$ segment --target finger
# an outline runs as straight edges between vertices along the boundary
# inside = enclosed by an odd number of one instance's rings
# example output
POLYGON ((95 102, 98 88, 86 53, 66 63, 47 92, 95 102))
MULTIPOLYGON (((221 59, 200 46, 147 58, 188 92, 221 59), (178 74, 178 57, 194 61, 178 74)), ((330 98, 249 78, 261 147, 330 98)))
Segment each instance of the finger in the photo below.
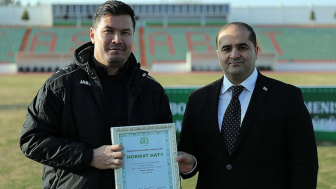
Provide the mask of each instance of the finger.
POLYGON ((113 164, 116 165, 123 165, 124 160, 122 159, 113 159, 113 164))
POLYGON ((122 165, 124 161, 122 158, 110 158, 104 162, 106 163, 104 164, 109 165, 113 165, 111 164, 116 165, 122 165))
POLYGON ((182 153, 181 152, 177 158, 176 156, 176 161, 181 162, 183 162, 189 164, 194 164, 196 160, 195 160, 194 156, 193 156, 190 154, 183 152, 182 153))
POLYGON ((178 155, 175 159, 177 160, 175 161, 180 161, 184 160, 187 156, 188 154, 182 151, 178 151, 178 155))
POLYGON ((115 159, 123 159, 125 155, 123 152, 112 152, 108 154, 107 154, 110 158, 115 159))
POLYGON ((110 160, 105 162, 105 164, 106 164, 108 168, 115 169, 121 168, 123 165, 124 161, 121 159, 112 159, 110 160))
POLYGON ((122 167, 122 165, 111 165, 111 167, 109 168, 114 169, 118 169, 122 167))
POLYGON ((124 149, 124 146, 120 144, 116 144, 114 145, 110 145, 109 148, 113 151, 120 151, 124 149))
POLYGON ((182 151, 178 151, 177 154, 180 155, 184 154, 186 153, 182 151))
MULTIPOLYGON (((114 157, 113 154, 113 153, 118 152, 122 150, 123 150, 123 146, 121 145, 109 145, 111 146, 107 146, 104 153, 109 157, 114 157)), ((118 156, 120 156, 119 154, 118 156)))

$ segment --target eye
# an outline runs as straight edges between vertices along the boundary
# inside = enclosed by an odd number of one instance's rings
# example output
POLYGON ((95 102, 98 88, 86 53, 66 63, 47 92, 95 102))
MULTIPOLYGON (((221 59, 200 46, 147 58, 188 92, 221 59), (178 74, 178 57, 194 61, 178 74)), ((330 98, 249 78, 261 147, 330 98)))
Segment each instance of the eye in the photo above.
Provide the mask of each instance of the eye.
POLYGON ((121 33, 121 34, 125 36, 131 35, 131 31, 127 30, 126 30, 121 33))
POLYGON ((239 46, 239 48, 237 49, 242 50, 246 50, 250 48, 247 46, 239 46))
POLYGON ((222 51, 226 52, 230 52, 231 50, 231 48, 229 47, 224 47, 223 46, 222 51))

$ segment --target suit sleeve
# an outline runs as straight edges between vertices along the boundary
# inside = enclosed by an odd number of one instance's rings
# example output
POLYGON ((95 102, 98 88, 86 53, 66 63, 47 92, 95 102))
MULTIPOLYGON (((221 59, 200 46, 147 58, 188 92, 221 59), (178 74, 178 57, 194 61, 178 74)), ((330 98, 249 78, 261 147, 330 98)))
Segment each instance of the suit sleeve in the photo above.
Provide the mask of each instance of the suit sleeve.
MULTIPOLYGON (((190 112, 190 109, 192 109, 190 101, 193 98, 189 97, 189 100, 186 106, 186 108, 183 119, 181 132, 180 134, 178 148, 179 151, 183 151, 192 155, 196 158, 196 160, 197 162, 196 145, 197 145, 195 140, 192 139, 194 139, 193 134, 192 123, 190 123, 192 118, 191 119, 192 116, 190 112)), ((187 179, 192 177, 198 172, 198 168, 196 165, 196 167, 191 173, 185 174, 181 174, 181 176, 183 179, 187 179)))
POLYGON ((317 184, 318 163, 318 159, 316 143, 312 122, 310 115, 304 103, 302 93, 299 88, 295 88, 290 100, 289 114, 287 133, 287 141, 289 152, 290 163, 292 178, 292 189, 315 189, 317 184))

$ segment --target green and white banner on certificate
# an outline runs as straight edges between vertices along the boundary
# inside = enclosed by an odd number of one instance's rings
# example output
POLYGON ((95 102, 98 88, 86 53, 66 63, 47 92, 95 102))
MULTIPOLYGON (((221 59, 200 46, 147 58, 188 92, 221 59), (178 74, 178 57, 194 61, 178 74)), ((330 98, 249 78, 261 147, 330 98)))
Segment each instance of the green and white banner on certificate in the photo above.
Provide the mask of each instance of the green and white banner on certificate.
POLYGON ((145 189, 149 188, 154 189, 180 189, 180 180, 178 163, 175 159, 177 153, 176 132, 174 123, 169 123, 165 124, 145 125, 135 126, 113 127, 111 129, 112 144, 121 144, 125 147, 123 151, 125 154, 123 167, 115 170, 115 179, 116 189, 145 189))

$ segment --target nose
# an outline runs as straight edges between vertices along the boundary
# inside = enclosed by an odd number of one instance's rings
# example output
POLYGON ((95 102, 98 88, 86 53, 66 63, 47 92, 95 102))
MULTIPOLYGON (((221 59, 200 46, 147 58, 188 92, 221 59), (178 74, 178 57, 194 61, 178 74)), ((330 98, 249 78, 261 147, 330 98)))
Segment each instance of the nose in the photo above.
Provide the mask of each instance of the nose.
POLYGON ((232 59, 236 59, 240 57, 240 53, 238 49, 234 48, 233 48, 231 52, 230 58, 232 59))
POLYGON ((115 33, 113 37, 112 42, 117 44, 122 43, 121 36, 121 34, 119 33, 115 33))

